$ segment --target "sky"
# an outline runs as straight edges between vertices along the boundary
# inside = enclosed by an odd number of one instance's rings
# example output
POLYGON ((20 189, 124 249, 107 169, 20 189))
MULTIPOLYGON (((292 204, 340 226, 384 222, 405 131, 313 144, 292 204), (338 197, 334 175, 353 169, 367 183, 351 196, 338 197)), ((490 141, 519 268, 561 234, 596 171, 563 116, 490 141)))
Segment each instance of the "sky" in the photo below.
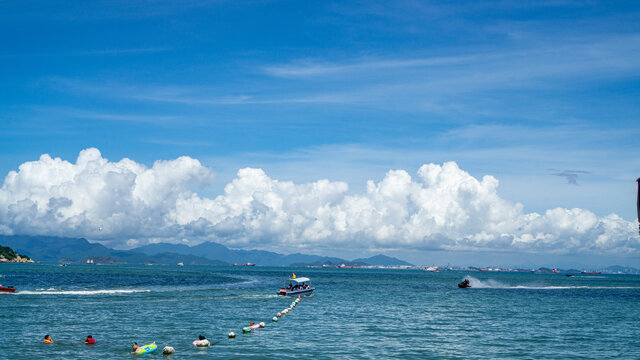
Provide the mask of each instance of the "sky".
POLYGON ((457 264, 640 265, 640 243, 635 208, 635 179, 640 176, 640 50, 639 3, 632 1, 454 1, 179 1, 95 1, 77 2, 21 1, 0 4, 0 233, 80 236, 120 249, 161 241, 195 244, 212 240, 234 248, 311 253, 352 258, 382 253, 420 264, 457 264))

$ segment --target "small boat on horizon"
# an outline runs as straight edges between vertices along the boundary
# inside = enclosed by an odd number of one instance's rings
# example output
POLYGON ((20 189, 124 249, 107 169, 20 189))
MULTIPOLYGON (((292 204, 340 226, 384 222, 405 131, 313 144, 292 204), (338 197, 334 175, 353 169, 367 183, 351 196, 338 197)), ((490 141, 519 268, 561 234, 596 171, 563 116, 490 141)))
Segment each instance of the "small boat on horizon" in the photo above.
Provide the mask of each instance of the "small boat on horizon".
POLYGON ((279 295, 286 296, 294 296, 299 295, 306 296, 311 294, 315 289, 311 284, 311 280, 306 277, 297 277, 294 273, 290 278, 284 281, 283 288, 280 288, 279 295))
POLYGON ((603 272, 589 271, 583 271, 585 270, 581 271, 581 274, 585 274, 596 275, 600 274, 603 272))
POLYGON ((184 263, 182 262, 180 262, 176 265, 180 266, 184 266, 184 263))

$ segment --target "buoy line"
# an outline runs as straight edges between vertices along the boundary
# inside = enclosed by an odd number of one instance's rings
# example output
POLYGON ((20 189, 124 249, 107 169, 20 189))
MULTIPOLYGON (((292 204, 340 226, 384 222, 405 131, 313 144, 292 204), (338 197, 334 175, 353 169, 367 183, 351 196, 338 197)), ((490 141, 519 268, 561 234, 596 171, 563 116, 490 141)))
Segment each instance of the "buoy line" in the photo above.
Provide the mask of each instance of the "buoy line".
MULTIPOLYGON (((276 315, 272 318, 272 322, 278 322, 282 317, 290 312, 299 304, 301 300, 301 296, 298 296, 290 305, 288 308, 286 308, 280 312, 276 313, 276 315)), ((249 326, 241 328, 243 334, 248 334, 259 328, 263 328, 266 326, 264 322, 260 322, 259 324, 255 324, 255 322, 251 322, 249 326)), ((228 336, 230 339, 235 338, 235 333, 230 332, 228 336)))
MULTIPOLYGON (((277 322, 283 317, 294 309, 301 301, 301 297, 299 296, 288 307, 279 312, 272 318, 272 322, 277 322)), ((193 345, 201 349, 211 346, 212 347, 222 341, 210 341, 205 339, 201 335, 200 339, 193 342, 193 345)), ((263 328, 267 327, 266 326, 265 322, 260 322, 257 324, 252 321, 249 326, 242 328, 242 334, 248 334, 252 332, 257 329, 263 328)), ((175 348, 171 346, 165 346, 162 350, 162 355, 171 355, 175 354, 175 348)), ((237 336, 235 332, 232 331, 227 334, 227 339, 233 339, 237 336)), ((151 352, 157 349, 155 342, 151 345, 145 345, 148 346, 156 346, 152 349, 148 349, 146 352, 151 352)))

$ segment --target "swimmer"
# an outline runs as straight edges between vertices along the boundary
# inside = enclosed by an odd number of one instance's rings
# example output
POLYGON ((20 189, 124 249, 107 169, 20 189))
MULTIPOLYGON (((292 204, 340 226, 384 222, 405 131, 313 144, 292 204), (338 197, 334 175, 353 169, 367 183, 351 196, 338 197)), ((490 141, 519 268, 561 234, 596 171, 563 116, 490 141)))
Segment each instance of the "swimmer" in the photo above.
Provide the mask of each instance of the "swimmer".
POLYGON ((142 347, 138 346, 137 342, 134 342, 132 345, 133 352, 132 350, 131 354, 134 354, 138 352, 141 348, 142 347))
POLYGON ((95 344, 95 339, 90 335, 89 334, 84 342, 86 344, 91 345, 95 344))
POLYGON ((198 347, 206 347, 210 346, 210 342, 202 335, 199 335, 199 340, 194 341, 193 344, 198 347))
POLYGON ((44 338, 43 343, 51 344, 55 343, 54 342, 49 334, 46 334, 44 338))

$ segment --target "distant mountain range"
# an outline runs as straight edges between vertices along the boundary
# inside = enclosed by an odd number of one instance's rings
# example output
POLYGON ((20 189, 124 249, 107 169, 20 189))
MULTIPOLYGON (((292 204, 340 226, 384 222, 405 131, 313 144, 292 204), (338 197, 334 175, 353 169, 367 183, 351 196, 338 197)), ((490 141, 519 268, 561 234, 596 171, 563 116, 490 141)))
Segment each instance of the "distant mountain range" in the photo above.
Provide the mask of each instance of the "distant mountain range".
POLYGON ((83 238, 70 238, 58 237, 14 235, 16 236, 0 236, 0 244, 11 247, 20 253, 24 253, 34 260, 46 263, 71 262, 80 262, 92 259, 96 262, 106 263, 155 264, 175 264, 181 261, 185 264, 214 265, 228 265, 224 262, 211 260, 202 257, 169 253, 162 253, 152 256, 129 250, 115 250, 96 243, 91 243, 83 238))
POLYGON ((83 238, 73 238, 17 235, 11 236, 0 236, 0 245, 8 246, 21 253, 25 253, 33 259, 45 263, 72 262, 81 262, 91 259, 95 262, 108 263, 120 263, 141 264, 145 263, 162 264, 175 264, 180 263, 196 265, 224 265, 252 263, 263 266, 341 265, 412 266, 412 264, 395 258, 381 255, 349 261, 341 258, 302 254, 298 253, 287 255, 261 250, 232 250, 223 245, 212 242, 207 242, 194 246, 164 243, 152 244, 129 250, 115 250, 96 243, 91 243, 83 238))

